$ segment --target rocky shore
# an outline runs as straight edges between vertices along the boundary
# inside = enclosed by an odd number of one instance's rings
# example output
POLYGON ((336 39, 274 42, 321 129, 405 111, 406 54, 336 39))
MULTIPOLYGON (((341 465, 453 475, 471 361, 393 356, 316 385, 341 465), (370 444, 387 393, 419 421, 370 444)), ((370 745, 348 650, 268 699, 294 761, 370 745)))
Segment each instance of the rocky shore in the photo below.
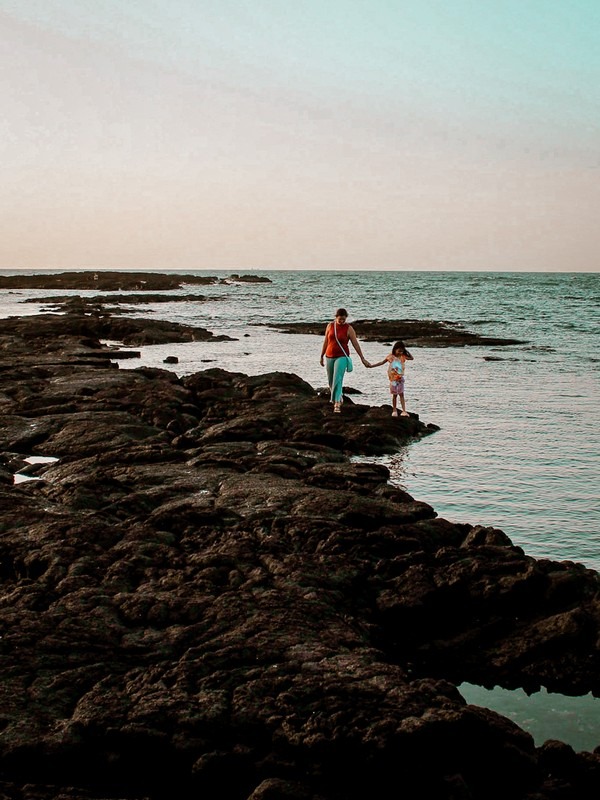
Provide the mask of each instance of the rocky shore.
POLYGON ((141 343, 164 341, 167 336, 188 336, 200 346, 212 333, 154 321, 75 313, 0 320, 0 798, 12 800, 162 800, 167 798, 245 800, 345 800, 430 797, 439 800, 549 800, 600 796, 600 752, 582 754, 555 740, 536 748, 530 735, 495 712, 466 704, 456 688, 462 681, 571 694, 600 693, 600 584, 598 574, 574 563, 531 559, 499 529, 450 523, 389 482, 387 468, 354 458, 394 451, 437 430, 416 417, 391 419, 388 407, 367 407, 346 398, 341 416, 333 416, 327 399, 295 375, 280 372, 254 377, 212 369, 182 378, 162 369, 119 370, 107 358, 99 338, 141 343), (32 457, 57 459, 33 464, 32 457))

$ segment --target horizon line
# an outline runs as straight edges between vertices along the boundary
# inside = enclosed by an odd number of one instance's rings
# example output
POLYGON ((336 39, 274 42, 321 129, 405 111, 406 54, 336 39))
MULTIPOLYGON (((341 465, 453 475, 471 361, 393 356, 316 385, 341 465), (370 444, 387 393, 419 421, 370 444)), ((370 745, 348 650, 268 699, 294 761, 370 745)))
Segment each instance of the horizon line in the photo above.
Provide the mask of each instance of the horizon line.
POLYGON ((171 272, 183 273, 210 272, 226 272, 230 274, 248 274, 248 272, 403 272, 417 273, 440 272, 475 273, 540 274, 600 274, 600 268, 564 270, 553 270, 518 268, 514 269, 480 268, 482 269, 464 268, 432 267, 255 267, 200 267, 196 268, 180 267, 116 267, 94 266, 60 267, 45 267, 0 267, 0 273, 17 272, 115 272, 119 273, 136 272, 148 272, 152 273, 171 272))

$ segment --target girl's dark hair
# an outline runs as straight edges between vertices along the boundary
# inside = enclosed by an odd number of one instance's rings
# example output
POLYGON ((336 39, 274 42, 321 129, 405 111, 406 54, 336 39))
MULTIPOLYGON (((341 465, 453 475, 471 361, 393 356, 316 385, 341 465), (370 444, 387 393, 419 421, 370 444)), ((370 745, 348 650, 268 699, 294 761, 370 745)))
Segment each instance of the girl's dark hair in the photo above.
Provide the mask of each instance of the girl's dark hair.
POLYGON ((395 342, 392 348, 392 353, 395 353, 397 349, 401 350, 403 354, 407 354, 407 351, 403 341, 399 340, 395 342))
POLYGON ((348 316, 348 312, 344 308, 341 308, 337 309, 334 316, 343 316, 347 317, 348 316))

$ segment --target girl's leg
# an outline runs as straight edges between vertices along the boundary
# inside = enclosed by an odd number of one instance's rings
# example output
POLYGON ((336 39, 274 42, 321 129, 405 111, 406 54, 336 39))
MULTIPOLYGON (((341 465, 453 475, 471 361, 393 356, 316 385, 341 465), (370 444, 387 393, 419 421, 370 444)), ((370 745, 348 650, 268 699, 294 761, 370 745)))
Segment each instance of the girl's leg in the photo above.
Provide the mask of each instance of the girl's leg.
POLYGON ((406 410, 405 402, 404 393, 399 394, 402 409, 401 416, 409 416, 409 415, 406 410))
POLYGON ((393 393, 392 394, 392 408, 393 406, 392 416, 396 416, 398 415, 397 408, 397 394, 393 393))

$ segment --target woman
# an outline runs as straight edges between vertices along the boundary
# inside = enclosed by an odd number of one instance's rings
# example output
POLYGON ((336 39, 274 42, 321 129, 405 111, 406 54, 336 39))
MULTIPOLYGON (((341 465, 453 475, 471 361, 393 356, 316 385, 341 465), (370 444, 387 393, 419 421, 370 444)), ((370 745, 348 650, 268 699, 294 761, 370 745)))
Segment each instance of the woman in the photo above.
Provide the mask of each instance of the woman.
POLYGON ((341 308, 335 312, 335 320, 328 324, 325 333, 320 360, 321 366, 326 366, 329 387, 331 391, 331 400, 334 404, 334 413, 340 413, 342 400, 344 374, 347 370, 350 353, 349 343, 350 341, 365 367, 371 367, 370 363, 365 359, 353 328, 347 322, 348 313, 345 309, 341 308))

